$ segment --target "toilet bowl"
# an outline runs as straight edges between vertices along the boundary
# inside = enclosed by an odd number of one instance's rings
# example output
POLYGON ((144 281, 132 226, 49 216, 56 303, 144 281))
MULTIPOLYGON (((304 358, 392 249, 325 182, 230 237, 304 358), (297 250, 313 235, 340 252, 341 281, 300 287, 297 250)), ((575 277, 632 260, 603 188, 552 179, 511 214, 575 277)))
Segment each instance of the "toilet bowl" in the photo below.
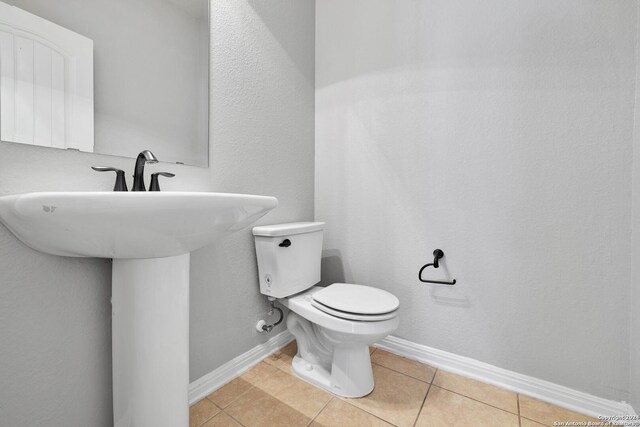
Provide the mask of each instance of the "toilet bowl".
POLYGON ((357 398, 368 394, 374 389, 374 381, 370 358, 369 346, 393 332, 399 325, 398 309, 399 301, 393 294, 380 289, 355 284, 335 283, 326 287, 315 286, 320 280, 320 266, 323 223, 309 222, 256 227, 252 229, 256 242, 261 292, 290 310, 287 319, 287 327, 297 340, 298 351, 292 362, 293 372, 301 379, 342 397, 357 398))
POLYGON ((314 295, 326 288, 314 287, 307 291, 289 298, 279 299, 280 303, 291 310, 287 319, 287 327, 297 340, 298 352, 292 363, 293 370, 300 378, 340 396, 353 398, 365 396, 373 390, 374 382, 370 359, 369 346, 390 334, 398 327, 397 307, 386 320, 355 320, 338 317, 321 310, 314 305, 314 295))

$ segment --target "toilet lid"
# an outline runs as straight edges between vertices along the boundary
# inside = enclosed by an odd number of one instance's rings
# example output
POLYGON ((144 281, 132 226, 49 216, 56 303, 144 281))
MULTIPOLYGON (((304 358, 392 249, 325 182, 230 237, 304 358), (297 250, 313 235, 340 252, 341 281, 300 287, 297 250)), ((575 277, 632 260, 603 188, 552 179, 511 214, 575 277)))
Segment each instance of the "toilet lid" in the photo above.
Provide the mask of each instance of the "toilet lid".
POLYGON ((367 315, 378 315, 392 312, 398 309, 399 305, 399 299, 392 294, 383 290, 371 287, 360 285, 340 283, 335 283, 313 294, 313 299, 317 302, 329 308, 340 312, 367 315))

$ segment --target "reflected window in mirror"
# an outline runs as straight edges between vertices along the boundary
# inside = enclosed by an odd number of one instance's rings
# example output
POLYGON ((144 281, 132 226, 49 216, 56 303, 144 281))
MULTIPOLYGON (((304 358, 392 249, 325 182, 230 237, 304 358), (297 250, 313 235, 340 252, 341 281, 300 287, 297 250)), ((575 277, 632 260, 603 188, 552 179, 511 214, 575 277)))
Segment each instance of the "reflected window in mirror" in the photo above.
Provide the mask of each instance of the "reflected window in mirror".
POLYGON ((72 149, 133 158, 144 149, 151 149, 161 160, 205 167, 208 163, 209 51, 209 0, 96 0, 79 2, 75 0, 4 0, 0 5, 0 133, 2 141, 72 149))

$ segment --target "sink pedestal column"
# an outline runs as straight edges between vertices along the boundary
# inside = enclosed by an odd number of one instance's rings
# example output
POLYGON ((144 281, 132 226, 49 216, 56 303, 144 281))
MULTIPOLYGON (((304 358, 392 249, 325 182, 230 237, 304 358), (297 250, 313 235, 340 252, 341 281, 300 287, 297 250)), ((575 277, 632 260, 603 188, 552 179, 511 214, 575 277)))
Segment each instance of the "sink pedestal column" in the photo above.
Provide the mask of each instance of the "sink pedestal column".
POLYGON ((187 427, 189 423, 188 392, 189 378, 189 270, 190 254, 172 257, 147 259, 113 259, 112 300, 113 377, 114 427, 187 427))

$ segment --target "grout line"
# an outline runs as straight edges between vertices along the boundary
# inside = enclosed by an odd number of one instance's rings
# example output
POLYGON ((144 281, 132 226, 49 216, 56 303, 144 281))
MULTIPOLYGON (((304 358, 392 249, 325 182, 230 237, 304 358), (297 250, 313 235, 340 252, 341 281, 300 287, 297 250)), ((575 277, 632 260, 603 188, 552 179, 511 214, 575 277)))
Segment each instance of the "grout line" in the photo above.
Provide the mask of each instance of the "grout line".
POLYGON ((198 426, 200 427, 204 426, 204 425, 212 420, 216 417, 224 412, 221 408, 217 408, 221 410, 213 416, 208 419, 198 426))
POLYGON ((308 426, 313 423, 313 422, 324 410, 334 398, 331 394, 330 396, 329 394, 330 398, 326 403, 320 410, 307 424, 307 426, 308 426))
MULTIPOLYGON (((241 393, 224 406, 225 407, 220 406, 206 396, 205 399, 206 399, 213 403, 221 409, 224 410, 229 407, 236 401, 257 386, 251 385, 251 387, 241 393)), ((235 377, 238 378, 240 377, 235 377)))
POLYGON ((477 399, 463 394, 460 392, 452 390, 449 389, 440 385, 435 385, 435 386, 468 399, 471 400, 481 403, 485 405, 502 411, 513 415, 519 416, 519 413, 517 414, 499 407, 493 405, 483 401, 477 399))
POLYGON ((516 393, 517 401, 518 419, 519 427, 522 427, 522 422, 520 408, 520 403, 519 399, 520 395, 516 393))
MULTIPOLYGON (((420 416, 424 408, 425 403, 429 393, 434 385, 431 382, 421 405, 415 420, 414 421, 413 426, 415 427, 420 416)), ((436 371, 432 380, 435 379, 435 375, 437 374, 438 370, 436 367, 436 371)))
POLYGON ((390 420, 387 420, 367 410, 368 409, 361 408, 349 402, 348 398, 338 397, 340 396, 337 397, 343 402, 349 405, 374 417, 375 418, 380 420, 386 423, 397 427, 397 425, 392 423, 390 420))
MULTIPOLYGON (((205 400, 209 401, 215 407, 220 410, 214 415, 208 418, 197 425, 196 427, 200 427, 204 425, 204 424, 208 422, 220 413, 223 410, 219 406, 207 399, 205 400)), ((190 406, 189 409, 190 409, 205 399, 203 399, 202 400, 190 406)), ((189 418, 191 418, 191 411, 189 411, 189 418)))
POLYGON ((201 427, 205 424, 211 420, 221 412, 223 411, 221 411, 217 413, 213 416, 205 420, 201 423, 197 425, 197 427, 201 427))
MULTIPOLYGON (((412 379, 422 382, 422 383, 431 384, 431 383, 435 377, 435 373, 431 381, 425 381, 425 380, 414 377, 405 373, 389 367, 372 361, 372 365, 376 365, 384 368, 403 375, 412 379)), ((424 365, 427 366, 431 366, 429 365, 424 365)))
MULTIPOLYGON (((438 368, 434 368, 434 373, 432 378, 431 379, 430 384, 433 384, 436 379, 436 377, 440 371, 440 369, 438 368)), ((431 365, 426 365, 429 366, 431 365)))
POLYGON ((239 424, 244 427, 245 425, 237 419, 230 414, 223 410, 224 413, 239 424))
POLYGON ((536 425, 541 424, 539 425, 545 426, 544 422, 525 417, 520 417, 520 420, 526 420, 536 425))
MULTIPOLYGON (((428 382, 392 368, 372 361, 371 363, 376 365, 390 370, 416 380, 429 384, 429 388, 425 397, 422 405, 415 422, 414 421, 414 426, 417 421, 426 401, 426 399, 434 384, 433 383, 440 369, 436 368, 434 374, 430 381, 428 382)), ((471 397, 445 387, 437 386, 448 391, 466 398, 477 402, 513 415, 517 416, 520 424, 520 418, 519 399, 517 396, 517 415, 512 412, 477 399, 471 397)), ((432 367, 432 366, 424 363, 418 362, 422 365, 432 367)), ((498 389, 508 391, 500 387, 497 387, 498 389)))
POLYGON ((285 366, 285 367, 270 365, 271 366, 272 366, 280 371, 290 375, 294 375, 291 368, 291 364, 290 363, 286 365, 285 366))
MULTIPOLYGON (((503 408, 498 407, 489 403, 466 395, 461 392, 454 390, 452 390, 442 385, 436 385, 438 387, 453 393, 475 401, 511 414, 518 415, 516 416, 520 417, 519 394, 516 393, 517 413, 512 412, 503 408)), ((512 393, 514 393, 501 387, 496 386, 478 381, 480 383, 487 386, 494 387, 500 390, 505 391, 512 393)), ((432 386, 436 376, 441 369, 437 369, 432 380, 432 386)), ((444 372, 450 372, 448 371, 442 370, 444 372)), ((467 376, 463 378, 468 378, 467 376)), ((476 381, 478 380, 470 379, 476 381)))
MULTIPOLYGON (((209 396, 219 390, 226 386, 236 379, 241 379, 242 376, 259 365, 257 363, 256 365, 233 379, 208 395, 205 398, 223 410, 232 405, 236 401, 254 388, 257 388, 257 385, 266 380, 271 374, 261 375, 254 385, 250 383, 252 385, 246 390, 238 395, 223 407, 219 405, 211 399, 209 399, 209 396)), ((269 365, 275 369, 276 367, 269 365)))

